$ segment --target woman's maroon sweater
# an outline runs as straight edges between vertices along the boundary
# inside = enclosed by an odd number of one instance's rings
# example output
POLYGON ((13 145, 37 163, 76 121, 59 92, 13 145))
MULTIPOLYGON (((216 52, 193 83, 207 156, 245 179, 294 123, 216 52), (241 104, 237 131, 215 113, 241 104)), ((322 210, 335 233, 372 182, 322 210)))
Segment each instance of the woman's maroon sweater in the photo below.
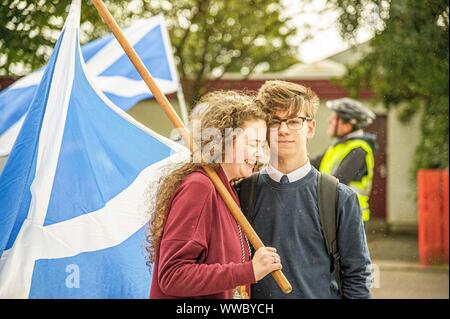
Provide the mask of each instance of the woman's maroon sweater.
MULTIPOLYGON (((247 285, 247 292, 251 291, 249 285, 256 282, 252 264, 249 254, 249 248, 244 238, 245 263, 242 263, 242 248, 237 224, 217 191, 205 172, 197 171, 188 175, 177 190, 173 198, 161 240, 155 258, 150 298, 186 298, 190 297, 227 299, 233 297, 233 289, 241 285, 247 285)), ((223 169, 221 167, 216 171, 234 199, 239 204, 238 197, 230 185, 223 169)))

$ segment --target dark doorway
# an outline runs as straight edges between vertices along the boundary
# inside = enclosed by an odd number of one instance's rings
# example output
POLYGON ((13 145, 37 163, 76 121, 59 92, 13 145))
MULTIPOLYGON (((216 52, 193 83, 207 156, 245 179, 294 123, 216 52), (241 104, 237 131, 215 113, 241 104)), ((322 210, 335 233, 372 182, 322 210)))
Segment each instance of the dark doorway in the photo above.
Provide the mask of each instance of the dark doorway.
POLYGON ((377 136, 378 149, 375 155, 375 164, 373 185, 369 203, 371 211, 371 219, 386 220, 386 179, 387 175, 386 154, 387 121, 386 115, 377 115, 376 120, 366 130, 366 132, 374 134, 377 136))

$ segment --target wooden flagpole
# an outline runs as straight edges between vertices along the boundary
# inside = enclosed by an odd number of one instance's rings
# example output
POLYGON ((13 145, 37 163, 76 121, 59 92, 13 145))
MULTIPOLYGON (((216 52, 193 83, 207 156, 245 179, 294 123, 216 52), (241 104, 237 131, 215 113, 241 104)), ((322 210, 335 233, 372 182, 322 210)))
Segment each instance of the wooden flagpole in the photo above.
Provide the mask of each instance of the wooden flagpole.
MULTIPOLYGON (((196 146, 192 139, 190 133, 186 128, 166 97, 159 88, 151 75, 133 48, 124 35, 122 31, 105 5, 102 0, 92 0, 92 2, 105 22, 116 38, 150 90, 155 98, 162 108, 172 123, 179 131, 183 139, 188 145, 191 151, 195 153, 196 146)), ((211 180, 233 216, 256 250, 265 245, 261 240, 238 206, 213 168, 203 164, 203 168, 211 180)), ((280 269, 271 273, 282 291, 287 294, 291 292, 292 288, 289 282, 280 269)))

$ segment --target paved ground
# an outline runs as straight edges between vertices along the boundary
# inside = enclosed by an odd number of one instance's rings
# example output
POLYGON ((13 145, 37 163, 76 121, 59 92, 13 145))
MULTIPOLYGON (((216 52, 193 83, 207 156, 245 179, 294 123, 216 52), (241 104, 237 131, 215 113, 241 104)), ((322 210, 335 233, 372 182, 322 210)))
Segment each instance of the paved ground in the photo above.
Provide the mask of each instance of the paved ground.
POLYGON ((374 287, 380 287, 372 289, 372 296, 376 299, 389 299, 393 298, 410 299, 449 298, 449 269, 448 264, 430 266, 425 269, 419 265, 417 238, 411 235, 389 235, 381 233, 368 233, 368 243, 373 263, 375 265, 375 278, 374 287))
POLYGON ((372 288, 372 297, 375 299, 431 299, 449 299, 449 275, 448 268, 445 270, 434 270, 432 271, 420 269, 414 269, 406 265, 398 267, 386 267, 380 264, 379 288, 372 288))

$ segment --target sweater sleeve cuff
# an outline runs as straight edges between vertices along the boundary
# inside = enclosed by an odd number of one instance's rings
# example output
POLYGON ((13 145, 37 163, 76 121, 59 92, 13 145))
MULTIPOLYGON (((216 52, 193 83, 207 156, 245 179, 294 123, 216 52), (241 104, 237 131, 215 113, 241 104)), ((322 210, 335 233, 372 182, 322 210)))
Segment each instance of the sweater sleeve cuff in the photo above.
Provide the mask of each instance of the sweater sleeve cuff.
POLYGON ((233 272, 234 286, 236 286, 252 284, 256 283, 255 274, 254 275, 253 265, 251 261, 247 261, 247 262, 240 264, 236 264, 233 268, 233 272))

